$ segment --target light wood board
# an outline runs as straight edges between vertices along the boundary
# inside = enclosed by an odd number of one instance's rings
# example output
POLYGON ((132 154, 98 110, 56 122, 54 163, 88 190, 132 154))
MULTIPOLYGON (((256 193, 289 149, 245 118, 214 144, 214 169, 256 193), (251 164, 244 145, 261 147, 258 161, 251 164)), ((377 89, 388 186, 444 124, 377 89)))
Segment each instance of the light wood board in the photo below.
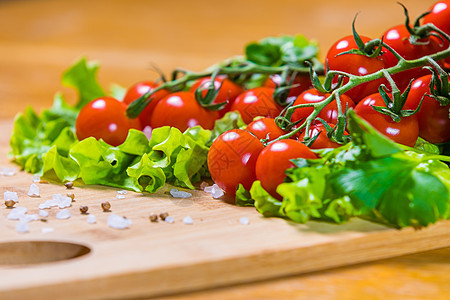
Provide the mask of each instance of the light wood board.
MULTIPOLYGON (((36 221, 30 223, 30 233, 19 234, 15 229, 17 222, 5 219, 11 210, 0 207, 0 249, 3 243, 41 241, 42 248, 49 247, 45 253, 26 252, 26 247, 16 248, 25 251, 16 261, 24 261, 32 255, 43 260, 73 255, 72 251, 78 251, 78 246, 57 248, 49 242, 62 242, 85 246, 91 250, 88 254, 72 259, 36 264, 14 265, 0 265, 0 299, 47 299, 59 298, 70 299, 148 297, 254 281, 302 273, 433 249, 450 245, 450 222, 442 222, 422 230, 407 229, 397 230, 359 220, 355 220, 345 225, 336 225, 314 222, 301 225, 278 219, 263 218, 252 208, 237 207, 222 199, 218 200, 201 191, 194 191, 190 199, 176 199, 168 195, 169 185, 154 195, 128 192, 125 199, 116 199, 118 189, 96 186, 76 186, 70 191, 75 194, 76 200, 70 208, 71 218, 66 220, 55 219, 58 208, 51 208, 46 222, 36 221), (106 223, 107 217, 112 213, 125 216, 133 222, 129 229, 119 230, 110 228, 106 223), (148 218, 149 214, 167 212, 176 219, 172 225, 164 222, 151 223, 148 218), (96 216, 97 224, 88 224, 85 216, 79 213, 79 205, 88 205, 90 213, 96 216), (106 200, 112 204, 111 212, 103 212, 99 204, 106 200), (195 223, 191 225, 183 224, 182 219, 190 215, 195 223), (250 222, 247 226, 239 223, 240 217, 248 217, 250 222), (53 228, 53 232, 43 233, 41 228, 53 228)), ((39 184, 41 197, 37 198, 27 196, 32 176, 20 171, 14 176, 0 176, 0 194, 7 190, 18 192, 20 206, 28 207, 28 214, 37 213, 39 204, 51 199, 53 194, 70 192, 61 184, 39 184)), ((1 121, 0 126, 0 166, 13 166, 7 159, 8 143, 11 121, 1 121)))

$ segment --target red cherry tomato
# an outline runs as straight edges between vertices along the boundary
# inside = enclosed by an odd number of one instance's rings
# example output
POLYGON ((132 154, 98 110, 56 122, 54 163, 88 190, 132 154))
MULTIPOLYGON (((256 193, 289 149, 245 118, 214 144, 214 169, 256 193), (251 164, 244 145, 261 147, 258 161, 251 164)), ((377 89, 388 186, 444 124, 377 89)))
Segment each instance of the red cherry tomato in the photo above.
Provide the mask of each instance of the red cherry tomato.
POLYGON ((181 131, 184 131, 188 128, 199 125, 206 129, 213 129, 215 121, 219 116, 217 111, 211 111, 204 108, 196 101, 194 93, 190 92, 176 92, 169 95, 159 101, 154 108, 150 124, 151 128, 155 128, 165 126, 172 126, 177 128, 181 131))
POLYGON ((262 187, 270 194, 281 201, 282 197, 276 191, 277 186, 282 183, 283 183, 286 176, 285 172, 286 170, 295 166, 291 161, 291 159, 300 158, 311 159, 315 159, 318 157, 306 146, 298 141, 290 139, 285 139, 274 142, 270 144, 262 150, 256 162, 256 178, 261 181, 262 187))
POLYGON ((414 116, 406 117, 402 118, 400 122, 396 122, 389 116, 375 111, 371 106, 385 106, 382 96, 378 93, 368 96, 356 105, 355 110, 356 114, 365 120, 381 133, 398 143, 412 147, 415 145, 419 134, 419 127, 417 118, 414 116))
POLYGON ((141 130, 141 126, 138 119, 129 119, 126 115, 126 110, 127 106, 122 102, 112 97, 101 97, 90 102, 82 108, 77 117, 75 126, 77 138, 81 140, 91 136, 97 139, 102 139, 107 143, 113 146, 118 146, 124 142, 128 134, 129 129, 133 128, 136 129, 141 130))
MULTIPOLYGON (((299 95, 295 101, 293 105, 308 104, 316 103, 324 100, 331 95, 328 93, 322 93, 317 90, 313 88, 306 91, 299 95)), ((319 112, 318 116, 324 120, 329 123, 336 124, 338 115, 337 101, 335 100, 326 106, 319 112)), ((302 120, 306 118, 314 111, 314 107, 303 107, 295 109, 295 110, 291 118, 291 122, 296 122, 302 120)), ((344 95, 340 95, 340 101, 343 113, 345 111, 346 107, 351 108, 355 108, 355 103, 348 96, 344 95)))
MULTIPOLYGON (((446 0, 442 0, 435 3, 430 9, 431 13, 427 15, 423 18, 423 24, 432 23, 447 34, 450 35, 450 1, 446 0)), ((450 57, 447 57, 444 64, 447 69, 450 69, 450 57)), ((445 42, 445 47, 448 47, 448 41, 444 40, 445 42)))
MULTIPOLYGON (((311 126, 309 132, 310 139, 318 135, 316 139, 309 147, 312 149, 335 148, 342 146, 338 143, 332 141, 328 138, 327 133, 325 127, 321 122, 317 122, 316 124, 311 126)), ((303 141, 307 131, 303 131, 300 135, 299 137, 299 141, 303 141)), ((336 126, 333 124, 328 124, 332 129, 336 126)), ((343 133, 346 135, 349 133, 345 132, 343 133)))
MULTIPOLYGON (((371 74, 386 67, 386 57, 383 55, 376 57, 370 58, 366 56, 357 54, 346 54, 338 55, 353 49, 358 49, 358 48, 353 36, 347 36, 333 43, 326 56, 326 61, 328 64, 330 70, 336 70, 359 76, 371 74)), ((383 78, 356 86, 344 94, 348 95, 356 104, 362 99, 370 94, 378 92, 378 88, 382 83, 387 84, 387 81, 383 78)), ((371 40, 369 37, 361 36, 362 41, 365 43, 371 40)), ((348 82, 348 79, 344 79, 344 83, 348 82)))
MULTIPOLYGON (((439 102, 431 97, 425 96, 420 111, 416 114, 419 124, 419 136, 432 143, 445 143, 450 142, 450 116, 449 118, 450 105, 441 106, 439 102)), ((410 109, 415 110, 418 106, 424 94, 430 94, 429 86, 432 76, 431 74, 419 78, 413 81, 404 109, 410 109)))
MULTIPOLYGON (((430 36, 424 39, 418 40, 418 44, 411 44, 409 40, 410 34, 404 24, 393 27, 385 32, 384 37, 384 42, 395 50, 399 55, 408 60, 417 59, 446 49, 444 43, 434 36, 430 36)), ((408 70, 392 75, 392 76, 398 88, 403 91, 412 79, 417 78, 429 74, 428 70, 421 68, 416 68, 408 70)), ((397 63, 397 59, 389 51, 385 55, 389 57, 389 61, 393 62, 393 66, 397 63)))
MULTIPOLYGON (((213 102, 215 104, 222 103, 228 100, 228 104, 222 109, 219 112, 220 117, 230 110, 231 106, 234 101, 236 97, 244 91, 242 87, 230 80, 224 76, 216 76, 214 82, 214 86, 217 90, 220 86, 219 92, 213 102)), ((196 89, 200 87, 204 89, 208 88, 211 84, 211 77, 206 77, 196 81, 189 90, 194 93, 196 89)), ((201 95, 205 96, 208 90, 203 90, 201 95)))
POLYGON ((275 119, 271 118, 261 118, 255 120, 246 126, 246 130, 255 135, 259 139, 267 139, 270 141, 275 139, 287 133, 284 131, 276 124, 275 119))
POLYGON ((283 108, 274 101, 273 96, 274 89, 266 87, 258 87, 244 92, 237 97, 231 107, 230 111, 237 111, 240 113, 243 120, 246 124, 248 124, 253 121, 254 118, 258 116, 269 117, 274 118, 280 114, 283 108))
MULTIPOLYGON (((144 82, 139 82, 130 87, 127 91, 124 97, 123 102, 128 105, 143 95, 149 92, 158 87, 158 84, 152 81, 142 81, 144 82)), ((165 90, 160 90, 152 95, 152 99, 150 103, 144 109, 138 117, 141 123, 142 127, 150 126, 150 122, 152 113, 154 108, 159 100, 169 94, 169 91, 165 90)))
POLYGON ((255 168, 257 158, 264 147, 260 140, 245 130, 237 129, 227 131, 216 138, 209 150, 207 160, 209 171, 214 182, 226 192, 230 194, 234 195, 237 187, 240 183, 248 190, 256 179, 255 168))
MULTIPOLYGON (((313 87, 310 77, 308 74, 304 75, 303 74, 301 75, 297 75, 294 79, 291 85, 295 85, 289 91, 288 97, 296 97, 302 93, 304 91, 313 87)), ((263 86, 275 89, 277 87, 281 84, 282 78, 282 76, 278 74, 274 74, 274 75, 269 76, 265 82, 264 82, 263 86)), ((288 83, 290 79, 288 78, 288 83)))

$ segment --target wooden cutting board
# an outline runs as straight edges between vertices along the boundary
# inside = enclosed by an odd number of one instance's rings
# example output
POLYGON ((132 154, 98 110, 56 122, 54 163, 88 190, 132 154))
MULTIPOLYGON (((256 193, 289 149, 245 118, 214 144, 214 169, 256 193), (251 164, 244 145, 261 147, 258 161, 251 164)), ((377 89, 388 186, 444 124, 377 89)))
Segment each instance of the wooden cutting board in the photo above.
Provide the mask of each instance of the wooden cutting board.
MULTIPOLYGON (((407 229, 397 230, 356 219, 344 225, 337 225, 313 222, 301 225, 274 218, 268 219, 261 216, 252 208, 237 207, 228 203, 230 199, 214 199, 208 194, 200 190, 192 191, 193 196, 188 199, 176 199, 167 194, 171 187, 167 186, 156 194, 127 193, 124 199, 117 199, 118 189, 96 186, 76 186, 69 191, 61 184, 39 183, 40 198, 26 196, 33 179, 31 175, 19 171, 13 176, 0 176, 0 191, 2 195, 6 190, 18 192, 20 206, 28 207, 28 214, 38 213, 38 205, 52 198, 53 194, 71 192, 75 194, 75 201, 69 209, 71 217, 65 220, 56 219, 57 208, 48 209, 49 216, 44 220, 29 222, 29 233, 19 233, 14 229, 18 221, 6 220, 10 210, 3 205, 0 209, 0 227, 2 231, 0 239, 0 299, 48 299, 58 298, 71 299, 148 297, 247 282, 325 269, 438 248, 450 245, 450 221, 445 221, 421 230, 407 229), (111 229, 107 224, 107 217, 112 214, 126 217, 133 222, 127 230, 111 229), (149 221, 149 214, 166 212, 176 220, 173 224, 162 222, 153 223, 149 221), (86 205, 97 220, 97 224, 87 224, 87 216, 79 213, 79 205, 86 205), (103 212, 99 204, 108 200, 112 206, 110 212, 103 212), (193 217, 193 225, 186 225, 181 220, 187 216, 193 217), (241 217, 249 218, 249 225, 240 224, 241 217)), ((0 121, 0 167, 11 166, 6 155, 9 150, 8 141, 13 121, 0 121)))

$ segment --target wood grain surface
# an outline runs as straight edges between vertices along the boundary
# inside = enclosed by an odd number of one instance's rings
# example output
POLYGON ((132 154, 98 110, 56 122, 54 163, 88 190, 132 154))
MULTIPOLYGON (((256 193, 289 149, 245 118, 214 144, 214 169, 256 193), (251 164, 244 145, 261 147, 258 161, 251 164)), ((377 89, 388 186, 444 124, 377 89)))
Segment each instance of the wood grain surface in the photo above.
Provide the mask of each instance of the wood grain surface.
MULTIPOLYGON (((393 1, 318 1, 314 3, 303 1, 199 1, 60 1, 2 0, 0 6, 0 78, 1 164, 7 164, 6 152, 11 118, 30 104, 39 110, 50 106, 55 92, 62 91, 72 102, 76 95, 60 85, 60 76, 64 69, 82 55, 100 62, 99 80, 106 87, 113 83, 127 86, 137 81, 158 76, 150 67, 155 64, 166 73, 177 67, 200 70, 228 57, 242 53, 244 45, 248 42, 272 35, 301 33, 318 41, 322 49, 321 56, 336 39, 351 32, 351 21, 358 11, 357 27, 360 34, 378 38, 389 26, 402 22, 402 9, 393 1)), ((169 297, 180 299, 447 299, 450 268, 450 247, 434 251, 345 267, 331 269, 295 276, 300 271, 295 267, 287 274, 276 274, 277 265, 259 269, 261 275, 244 280, 252 266, 243 264, 239 280, 230 280, 235 272, 226 273, 212 284, 206 285, 188 281, 184 287, 169 292, 183 294, 169 297), (267 277, 292 276, 264 281, 267 277), (192 293, 186 291, 206 288, 210 289, 192 293), (224 288, 216 288, 221 285, 229 285, 224 288)), ((254 239, 258 236, 258 224, 273 224, 285 229, 287 225, 279 220, 263 220, 253 211, 216 202, 212 204, 158 200, 149 205, 140 197, 130 197, 129 201, 113 202, 113 211, 135 217, 134 204, 143 205, 147 213, 169 208, 178 221, 193 207, 202 207, 195 220, 214 218, 214 222, 195 224, 206 228, 210 225, 226 235, 239 225, 236 218, 248 215, 252 220, 248 228, 254 239), (211 214, 216 208, 222 215, 211 214)), ((100 219, 97 229, 88 226, 79 214, 75 215, 78 207, 72 206, 73 216, 71 220, 84 226, 82 231, 66 226, 58 233, 59 220, 52 219, 51 223, 32 223, 32 234, 40 239, 83 240, 88 244, 97 239, 108 241, 99 252, 105 251, 119 239, 127 239, 129 232, 145 234, 151 224, 142 214, 134 224, 146 224, 141 228, 123 232, 110 230, 105 225, 105 218, 98 206, 97 192, 114 200, 115 191, 98 187, 78 188, 85 201, 100 219), (45 235, 40 232, 41 227, 54 227, 56 232, 45 235)), ((128 280, 136 280, 133 291, 128 290, 131 283, 121 278, 98 281, 90 287, 82 283, 100 273, 102 269, 83 273, 76 268, 76 259, 70 262, 74 274, 80 271, 82 275, 67 289, 72 297, 77 296, 77 288, 93 297, 113 297, 104 293, 104 287, 113 283, 119 295, 126 297, 144 297, 151 294, 148 287, 144 288, 149 277, 129 273, 128 280)), ((36 285, 31 290, 22 289, 23 295, 39 290, 47 272, 61 263, 54 263, 50 268, 32 267, 36 285)), ((30 236, 16 234, 12 224, 1 218, 2 240, 27 240, 30 236)), ((186 234, 182 250, 196 251, 188 237, 198 237, 199 233, 182 224, 175 224, 180 235, 186 234)), ((412 0, 403 2, 414 17, 430 7, 433 1, 412 0)), ((418 243, 416 251, 442 246, 442 241, 448 238, 448 227, 440 228, 442 235, 439 241, 425 239, 425 244, 418 243)), ((124 254, 113 267, 117 271, 132 260, 133 250, 118 247, 124 254)), ((331 265, 324 256, 320 262, 330 267, 347 264, 351 254, 334 257, 331 265)), ((161 223, 156 225, 150 245, 157 245, 167 231, 161 223)), ((21 281, 5 280, 1 285, 1 291, 21 290, 21 281)), ((22 196, 31 182, 30 175, 20 174, 22 196)), ((63 187, 51 184, 41 187, 48 195, 63 187)), ((0 192, 15 185, 0 177, 0 192)), ((354 235, 351 225, 340 230, 343 236, 354 235)), ((23 204, 33 207, 35 199, 27 199, 23 204)), ((317 234, 317 226, 309 226, 311 235, 317 234)), ((13 266, 7 271, 19 275, 19 269, 13 266)), ((409 245, 394 247, 398 254, 409 245)), ((377 252, 373 258, 387 257, 377 252)), ((166 288, 164 281, 160 281, 160 288, 166 288)), ((362 256, 352 262, 365 261, 362 256)), ((10 293, 9 296, 17 299, 18 294, 10 293)), ((181 272, 178 279, 189 275, 181 272)), ((293 262, 284 260, 285 266, 293 262)), ((376 230, 386 231, 375 225, 376 230)), ((2 266, 0 274, 6 274, 2 266)), ((295 259, 305 259, 299 255, 295 259)))

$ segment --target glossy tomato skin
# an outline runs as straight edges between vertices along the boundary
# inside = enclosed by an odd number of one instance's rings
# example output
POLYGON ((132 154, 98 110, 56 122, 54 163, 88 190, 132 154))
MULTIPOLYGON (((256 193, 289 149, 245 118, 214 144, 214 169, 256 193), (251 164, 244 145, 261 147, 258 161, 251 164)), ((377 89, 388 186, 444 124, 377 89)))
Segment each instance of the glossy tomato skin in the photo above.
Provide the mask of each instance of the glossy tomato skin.
MULTIPOLYGON (((217 76, 214 81, 214 86, 217 90, 220 86, 219 92, 213 102, 215 104, 222 103, 228 100, 228 104, 222 109, 219 112, 220 117, 230 110, 232 104, 238 95, 242 93, 245 90, 240 86, 224 76, 217 76)), ((210 86, 212 82, 210 77, 205 77, 198 80, 191 86, 190 91, 194 93, 196 89, 200 87, 204 89, 210 86)), ((207 90, 203 90, 201 95, 205 96, 207 94, 207 90)))
MULTIPOLYGON (((419 136, 432 143, 443 143, 450 142, 450 116, 449 118, 450 105, 441 106, 439 102, 431 97, 425 96, 420 111, 416 114, 419 124, 419 136)), ((431 74, 419 78, 413 81, 404 109, 410 109, 415 110, 418 106, 424 94, 430 94, 429 86, 432 76, 431 74)))
POLYGON ((262 187, 271 195, 279 200, 283 199, 276 191, 277 186, 282 183, 283 183, 286 176, 285 172, 286 170, 295 166, 290 160, 296 158, 315 159, 318 157, 306 146, 298 141, 290 139, 275 141, 266 147, 261 152, 256 162, 256 179, 261 181, 262 187))
MULTIPOLYGON (((423 24, 432 23, 437 27, 446 33, 450 35, 450 1, 446 0, 442 0, 435 3, 435 4, 428 10, 432 12, 423 18, 423 24)), ((447 69, 450 69, 450 57, 447 57, 444 64, 447 69)), ((445 47, 448 47, 448 43, 449 42, 445 41, 445 47)))
MULTIPOLYGON (((291 85, 295 85, 289 91, 288 97, 296 97, 302 93, 304 91, 313 87, 309 74, 303 74, 295 77, 291 85)), ((276 74, 269 76, 265 82, 264 82, 263 86, 275 89, 277 87, 281 84, 282 79, 281 75, 277 74, 276 74)), ((288 77, 288 81, 290 80, 288 77)))
MULTIPOLYGON (((308 104, 316 103, 324 100, 331 95, 330 94, 320 92, 314 88, 302 92, 303 93, 298 96, 293 105, 308 104)), ((336 99, 326 106, 319 112, 318 116, 328 123, 337 124, 338 111, 336 99)), ((314 111, 313 107, 305 107, 301 108, 297 108, 294 112, 291 118, 291 122, 296 122, 302 120, 306 118, 314 111)), ((340 95, 340 101, 343 113, 348 106, 348 109, 356 107, 352 99, 345 95, 340 95)))
POLYGON ((244 122, 248 124, 253 121, 254 118, 258 116, 269 117, 274 118, 280 114, 282 110, 281 106, 277 104, 273 98, 274 89, 266 87, 259 87, 248 90, 242 93, 237 97, 232 105, 230 110, 239 112, 244 122))
POLYGON ((124 142, 128 134, 129 129, 133 128, 136 129, 141 130, 141 126, 138 119, 129 119, 126 115, 126 110, 127 106, 122 102, 112 97, 101 97, 90 102, 82 108, 77 117, 75 126, 77 138, 81 140, 91 136, 97 139, 102 139, 107 143, 113 146, 118 146, 124 142))
MULTIPOLYGON (((353 36, 347 36, 333 43, 326 56, 326 61, 328 64, 330 70, 336 70, 341 71, 355 75, 360 76, 371 74, 386 67, 387 59, 384 55, 378 57, 370 58, 366 56, 357 54, 346 54, 338 55, 353 49, 358 49, 358 48, 353 36)), ((356 86, 344 94, 348 95, 356 104, 362 99, 370 94, 378 92, 378 87, 382 84, 387 84, 386 80, 384 78, 376 80, 356 86)), ((371 40, 369 37, 361 36, 362 41, 365 43, 371 40)), ((344 79, 344 84, 349 80, 344 79)))
MULTIPOLYGON (((384 42, 391 47, 401 56, 407 60, 417 59, 426 55, 429 55, 446 49, 445 45, 437 37, 433 36, 419 40, 419 44, 411 44, 409 41, 410 34, 404 24, 393 27, 385 32, 384 37, 384 42)), ((401 91, 405 90, 411 80, 425 75, 430 74, 428 70, 421 68, 415 68, 408 70, 392 75, 392 76, 397 86, 401 91)), ((389 60, 392 64, 386 67, 394 66, 397 62, 397 59, 390 52, 385 55, 390 57, 389 60)), ((439 63, 443 64, 443 61, 439 63)))
POLYGON ((214 182, 226 192, 234 196, 237 187, 241 183, 248 191, 256 178, 255 171, 256 160, 264 147, 260 140, 245 130, 237 129, 227 131, 216 138, 209 150, 207 158, 208 169, 214 182))
POLYGON ((269 139, 266 141, 271 141, 287 133, 284 131, 276 124, 275 119, 263 117, 255 120, 250 123, 246 128, 247 131, 255 135, 259 139, 269 139))
MULTIPOLYGON (((342 146, 338 143, 332 141, 327 137, 327 133, 325 127, 321 122, 317 122, 316 124, 311 126, 309 131, 309 135, 311 139, 312 138, 317 135, 318 135, 317 139, 309 146, 312 149, 335 148, 342 146)), ((303 131, 299 136, 299 141, 303 141, 305 137, 307 131, 303 131)), ((336 126, 333 124, 328 124, 332 129, 336 126)), ((349 133, 345 132, 344 131, 344 135, 347 135, 349 133)))
POLYGON ((371 106, 378 106, 385 107, 385 104, 380 94, 376 93, 368 96, 355 106, 355 113, 369 123, 381 133, 396 142, 408 146, 413 147, 417 140, 419 133, 419 127, 417 118, 414 116, 406 117, 402 118, 400 122, 393 121, 391 117, 375 111, 371 106))
POLYGON ((215 121, 219 116, 218 111, 211 111, 204 108, 196 101, 194 93, 183 91, 169 94, 158 102, 154 108, 150 124, 151 128, 156 128, 164 126, 170 126, 178 128, 180 131, 184 131, 189 128, 199 125, 206 129, 213 129, 215 121))
MULTIPOLYGON (((143 81, 135 84, 128 88, 124 97, 123 102, 128 105, 143 95, 155 89, 159 85, 152 81, 143 81)), ((150 122, 152 113, 154 108, 159 100, 160 100, 170 93, 168 91, 163 89, 158 91, 152 95, 152 100, 144 109, 138 117, 143 128, 146 126, 150 126, 150 122)))

